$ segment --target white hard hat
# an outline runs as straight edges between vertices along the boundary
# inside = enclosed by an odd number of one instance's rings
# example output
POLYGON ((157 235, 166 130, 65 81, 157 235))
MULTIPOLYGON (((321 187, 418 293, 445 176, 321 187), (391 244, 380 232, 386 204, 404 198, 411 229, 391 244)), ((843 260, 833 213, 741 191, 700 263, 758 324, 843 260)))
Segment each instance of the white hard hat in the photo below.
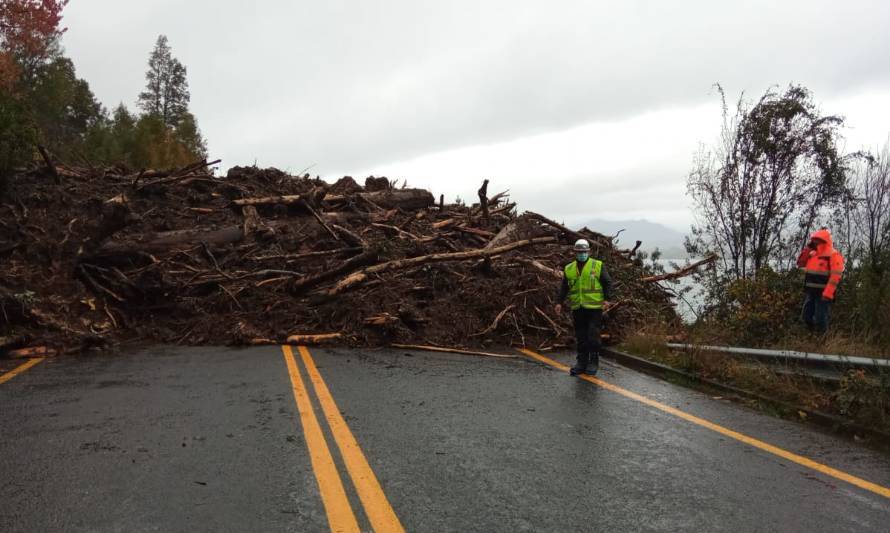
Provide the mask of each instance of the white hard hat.
POLYGON ((590 245, 587 240, 582 238, 577 240, 574 245, 574 251, 590 251, 590 245))

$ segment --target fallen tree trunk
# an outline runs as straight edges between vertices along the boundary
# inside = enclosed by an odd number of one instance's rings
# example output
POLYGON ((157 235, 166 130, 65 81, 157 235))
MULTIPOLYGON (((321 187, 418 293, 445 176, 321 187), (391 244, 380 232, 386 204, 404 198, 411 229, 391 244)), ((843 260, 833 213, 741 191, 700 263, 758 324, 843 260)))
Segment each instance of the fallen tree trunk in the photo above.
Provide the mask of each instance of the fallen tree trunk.
POLYGON ((536 237, 489 249, 474 249, 460 252, 432 254, 404 259, 400 259, 378 264, 365 268, 346 277, 325 293, 329 296, 334 296, 354 286, 363 282, 371 275, 385 272, 413 267, 421 264, 433 262, 458 261, 489 257, 530 245, 556 242, 556 237, 536 237))
POLYGON ((287 205, 296 204, 303 200, 303 195, 285 195, 281 196, 274 196, 260 197, 244 198, 233 200, 231 204, 238 206, 246 206, 267 205, 280 204, 287 205))
POLYGON ((344 335, 341 333, 329 333, 325 334, 298 334, 292 335, 287 338, 287 344, 318 344, 322 342, 339 339, 344 335))
MULTIPOLYGON (((109 255, 159 252, 188 247, 201 243, 205 243, 211 246, 223 246, 240 242, 245 238, 245 227, 241 226, 228 226, 217 229, 200 228, 146 233, 119 240, 105 242, 97 251, 97 255, 109 255)), ((320 214, 320 217, 329 223, 341 221, 357 217, 357 215, 336 212, 320 214)), ((275 231, 295 224, 290 221, 282 220, 265 222, 262 228, 275 231)), ((323 226, 316 221, 311 227, 319 234, 324 230, 323 226)))
POLYGON ((203 242, 209 245, 218 246, 240 242, 244 237, 244 228, 240 226, 230 226, 214 230, 209 230, 205 228, 178 230, 138 235, 125 240, 105 242, 98 250, 98 254, 103 255, 123 254, 139 252, 157 252, 174 249, 180 246, 189 246, 203 242))
POLYGON ((392 190, 386 190, 356 193, 352 195, 330 195, 325 198, 326 201, 331 202, 345 201, 353 198, 357 198, 371 203, 382 208, 393 208, 397 207, 406 210, 413 210, 420 209, 432 206, 435 202, 433 195, 428 190, 418 189, 394 189, 392 190))
POLYGON ((653 276, 645 277, 640 280, 644 282, 655 282, 669 280, 687 276, 696 272, 699 267, 713 262, 719 257, 715 254, 714 254, 674 272, 653 276))
POLYGON ((335 268, 326 270, 322 273, 307 277, 294 281, 290 287, 292 293, 297 294, 324 282, 354 270, 362 266, 373 262, 377 260, 377 254, 372 252, 366 252, 343 261, 335 268))
POLYGON ((576 240, 584 238, 582 234, 568 228, 567 227, 537 213, 526 211, 525 216, 538 220, 561 231, 573 239, 576 240))

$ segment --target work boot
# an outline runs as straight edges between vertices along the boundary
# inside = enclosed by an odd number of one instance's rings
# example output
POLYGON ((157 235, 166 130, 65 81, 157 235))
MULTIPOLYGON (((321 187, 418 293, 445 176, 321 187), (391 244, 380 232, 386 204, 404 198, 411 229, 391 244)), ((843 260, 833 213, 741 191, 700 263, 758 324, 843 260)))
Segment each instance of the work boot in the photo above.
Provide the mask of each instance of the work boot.
POLYGON ((589 355, 579 353, 577 356, 576 363, 570 370, 570 375, 575 376, 573 375, 583 374, 587 372, 589 361, 589 355))
POLYGON ((599 366, 599 354, 591 354, 590 358, 590 362, 589 366, 585 369, 585 373, 593 376, 597 373, 599 366))

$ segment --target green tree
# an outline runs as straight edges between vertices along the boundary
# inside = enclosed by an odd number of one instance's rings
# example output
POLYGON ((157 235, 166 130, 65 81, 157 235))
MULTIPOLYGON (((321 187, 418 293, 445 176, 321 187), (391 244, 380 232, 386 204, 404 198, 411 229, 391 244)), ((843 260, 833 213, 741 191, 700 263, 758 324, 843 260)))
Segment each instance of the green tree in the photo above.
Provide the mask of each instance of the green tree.
POLYGON ((186 111, 175 131, 176 139, 185 146, 189 153, 193 155, 195 159, 203 159, 207 157, 206 143, 201 134, 194 115, 186 111))
POLYGON ((91 130, 103 127, 106 119, 105 111, 95 97, 86 81, 77 77, 71 60, 64 57, 57 57, 38 69, 31 87, 27 90, 26 95, 34 122, 40 133, 41 141, 64 158, 70 158, 84 151, 87 137, 91 130))
POLYGON ((186 74, 186 67, 172 55, 167 36, 159 35, 154 48, 150 55, 146 75, 146 89, 139 96, 138 100, 140 108, 146 113, 159 116, 165 125, 176 128, 188 111, 190 96, 186 74))
POLYGON ((27 109, 21 100, 8 92, 0 90, 0 195, 2 195, 13 169, 30 161, 37 140, 36 131, 29 119, 27 109))

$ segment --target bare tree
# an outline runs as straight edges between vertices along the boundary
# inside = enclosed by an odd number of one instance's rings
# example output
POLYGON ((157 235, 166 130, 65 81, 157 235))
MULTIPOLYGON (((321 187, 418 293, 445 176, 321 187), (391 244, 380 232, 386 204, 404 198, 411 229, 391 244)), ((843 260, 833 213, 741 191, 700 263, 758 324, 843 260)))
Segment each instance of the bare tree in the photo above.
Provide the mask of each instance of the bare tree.
POLYGON ((801 242, 812 227, 824 207, 843 196, 846 177, 846 160, 838 154, 837 141, 844 120, 837 116, 821 116, 807 88, 791 85, 782 93, 770 88, 753 106, 742 94, 732 114, 727 105, 724 91, 717 85, 723 107, 723 123, 719 140, 714 146, 701 148, 696 156, 686 185, 695 205, 696 219, 687 247, 693 254, 716 250, 723 257, 723 272, 735 279, 747 277, 772 261, 781 258, 801 242))
POLYGON ((873 268, 880 270, 886 261, 890 260, 887 256, 890 251, 890 139, 883 147, 872 154, 865 154, 853 168, 851 174, 851 201, 847 203, 841 215, 852 233, 849 237, 851 245, 861 249, 861 254, 873 268))

